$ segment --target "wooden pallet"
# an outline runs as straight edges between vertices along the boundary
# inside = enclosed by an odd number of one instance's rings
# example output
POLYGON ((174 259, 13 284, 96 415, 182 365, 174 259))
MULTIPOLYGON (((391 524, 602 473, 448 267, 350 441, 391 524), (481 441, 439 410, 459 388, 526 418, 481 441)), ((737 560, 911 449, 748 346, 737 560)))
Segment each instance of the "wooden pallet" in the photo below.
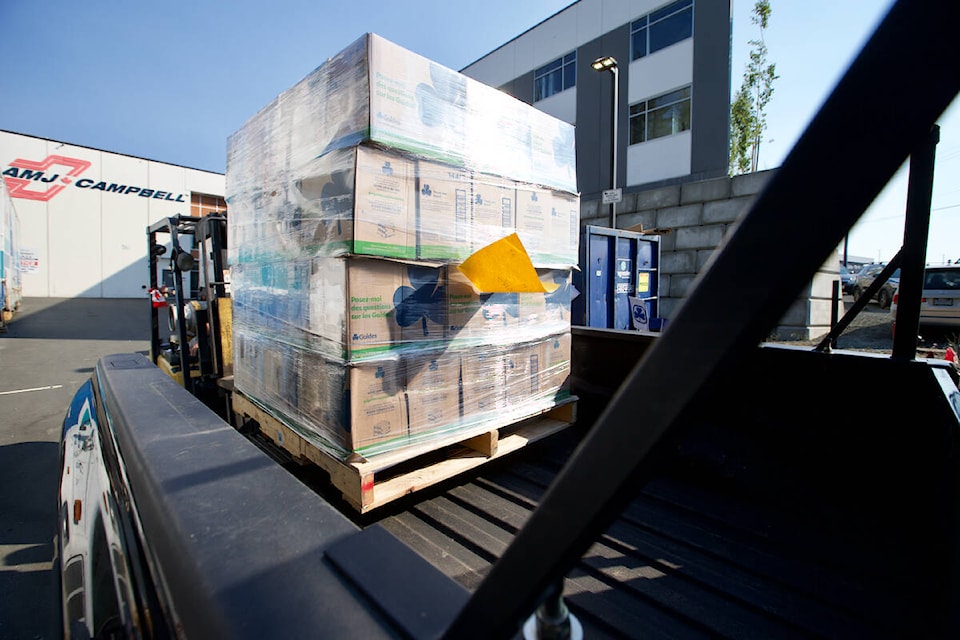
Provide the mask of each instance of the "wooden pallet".
POLYGON ((254 420, 263 434, 285 450, 298 462, 315 464, 329 474, 331 482, 342 494, 345 500, 362 514, 409 494, 453 477, 547 437, 572 425, 576 419, 576 398, 534 417, 510 424, 494 425, 486 431, 451 435, 431 442, 413 445, 365 459, 358 457, 345 461, 309 442, 288 425, 239 392, 233 391, 233 411, 237 418, 254 420))

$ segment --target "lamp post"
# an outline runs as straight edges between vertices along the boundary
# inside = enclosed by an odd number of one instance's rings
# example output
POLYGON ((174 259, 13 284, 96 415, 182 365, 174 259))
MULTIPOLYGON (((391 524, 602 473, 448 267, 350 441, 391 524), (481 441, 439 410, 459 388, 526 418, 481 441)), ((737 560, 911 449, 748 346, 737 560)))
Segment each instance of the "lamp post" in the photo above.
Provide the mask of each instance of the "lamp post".
POLYGON ((615 58, 611 56, 605 56, 596 59, 591 65, 593 69, 599 72, 610 71, 612 75, 612 118, 611 161, 611 189, 612 195, 610 200, 611 212, 611 228, 616 228, 616 204, 619 199, 616 194, 617 186, 617 159, 618 137, 618 110, 619 76, 618 64, 615 58))

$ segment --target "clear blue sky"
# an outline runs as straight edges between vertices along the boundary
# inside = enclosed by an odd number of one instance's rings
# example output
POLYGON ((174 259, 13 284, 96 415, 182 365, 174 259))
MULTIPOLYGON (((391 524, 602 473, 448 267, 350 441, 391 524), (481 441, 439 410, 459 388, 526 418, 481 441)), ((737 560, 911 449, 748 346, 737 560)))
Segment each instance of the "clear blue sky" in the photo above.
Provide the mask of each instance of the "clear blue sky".
MULTIPOLYGON (((277 0, 273 2, 178 0, 154 3, 101 0, 94 2, 0 0, 0 128, 217 172, 225 171, 226 138, 266 103, 368 30, 451 68, 461 68, 570 4, 569 0, 488 0, 481 2, 355 0, 343 4, 320 0, 277 0)), ((779 75, 768 111, 769 130, 760 155, 760 168, 777 167, 890 4, 890 0, 771 0, 772 17, 765 39, 779 75)), ((960 258, 960 186, 954 179, 960 166, 960 119, 950 109, 942 121, 928 255, 930 261, 960 258)), ((888 260, 901 245, 906 183, 905 170, 886 190, 849 236, 849 254, 888 260)), ((759 34, 749 19, 754 0, 733 0, 733 87, 739 86, 748 50, 747 41, 759 34)))

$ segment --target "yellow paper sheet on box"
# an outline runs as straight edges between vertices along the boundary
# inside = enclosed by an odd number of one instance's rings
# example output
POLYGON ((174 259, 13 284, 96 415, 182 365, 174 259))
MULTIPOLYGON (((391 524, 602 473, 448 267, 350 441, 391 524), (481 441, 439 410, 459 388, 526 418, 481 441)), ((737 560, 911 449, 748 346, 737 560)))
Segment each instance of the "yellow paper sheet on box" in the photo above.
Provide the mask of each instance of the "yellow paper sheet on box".
POLYGON ((457 267, 480 293, 552 293, 558 286, 553 283, 545 283, 540 280, 531 260, 518 235, 514 233, 490 244, 478 250, 457 267))

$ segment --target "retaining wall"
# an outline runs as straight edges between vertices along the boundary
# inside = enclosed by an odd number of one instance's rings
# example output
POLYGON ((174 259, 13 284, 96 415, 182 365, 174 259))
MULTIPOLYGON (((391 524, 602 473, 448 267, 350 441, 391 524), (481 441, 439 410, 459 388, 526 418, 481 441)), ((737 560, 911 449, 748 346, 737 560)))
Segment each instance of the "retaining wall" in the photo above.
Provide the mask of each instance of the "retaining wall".
MULTIPOLYGON (((777 169, 762 172, 659 187, 625 195, 617 208, 617 228, 628 229, 641 225, 644 230, 658 229, 661 237, 660 289, 660 316, 670 318, 698 275, 738 218, 747 208, 777 169)), ((830 330, 833 282, 839 279, 839 260, 831 258, 806 285, 769 338, 773 340, 809 340, 818 338, 830 330)), ((581 227, 588 225, 610 226, 609 206, 597 200, 581 201, 581 227)))

